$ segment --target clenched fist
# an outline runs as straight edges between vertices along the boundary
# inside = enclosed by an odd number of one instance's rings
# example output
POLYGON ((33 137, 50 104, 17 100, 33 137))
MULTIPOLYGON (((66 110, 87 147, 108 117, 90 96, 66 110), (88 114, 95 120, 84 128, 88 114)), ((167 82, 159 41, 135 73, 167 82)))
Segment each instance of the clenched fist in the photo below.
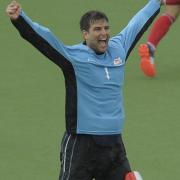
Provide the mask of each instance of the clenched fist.
POLYGON ((21 11, 21 5, 14 0, 7 6, 6 10, 6 14, 11 18, 9 19, 16 20, 18 18, 21 11))

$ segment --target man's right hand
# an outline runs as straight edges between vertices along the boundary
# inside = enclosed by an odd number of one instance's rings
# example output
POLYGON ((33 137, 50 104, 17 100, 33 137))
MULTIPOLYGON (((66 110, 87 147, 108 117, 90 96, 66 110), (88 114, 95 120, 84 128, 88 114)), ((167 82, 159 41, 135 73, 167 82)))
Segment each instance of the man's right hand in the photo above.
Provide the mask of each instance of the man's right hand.
POLYGON ((14 0, 7 6, 6 10, 6 14, 10 17, 11 20, 15 20, 19 17, 21 10, 21 5, 14 0))

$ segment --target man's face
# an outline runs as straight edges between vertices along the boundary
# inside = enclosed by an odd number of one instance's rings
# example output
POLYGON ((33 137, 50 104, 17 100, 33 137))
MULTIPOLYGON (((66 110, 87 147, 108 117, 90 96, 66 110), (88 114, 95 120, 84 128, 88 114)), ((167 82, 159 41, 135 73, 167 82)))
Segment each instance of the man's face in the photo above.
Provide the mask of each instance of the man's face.
POLYGON ((99 20, 97 20, 90 24, 90 27, 88 31, 83 31, 83 36, 86 42, 87 46, 88 46, 92 49, 97 53, 103 53, 107 50, 109 37, 110 37, 110 33, 109 26, 107 21, 103 19, 99 20))

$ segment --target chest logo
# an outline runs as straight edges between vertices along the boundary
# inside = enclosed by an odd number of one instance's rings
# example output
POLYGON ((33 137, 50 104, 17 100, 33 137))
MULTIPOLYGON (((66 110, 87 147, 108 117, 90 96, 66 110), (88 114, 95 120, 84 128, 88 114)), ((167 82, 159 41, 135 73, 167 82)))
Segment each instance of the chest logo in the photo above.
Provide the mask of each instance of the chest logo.
POLYGON ((116 58, 114 60, 114 65, 118 65, 122 63, 122 59, 121 61, 120 57, 116 58))

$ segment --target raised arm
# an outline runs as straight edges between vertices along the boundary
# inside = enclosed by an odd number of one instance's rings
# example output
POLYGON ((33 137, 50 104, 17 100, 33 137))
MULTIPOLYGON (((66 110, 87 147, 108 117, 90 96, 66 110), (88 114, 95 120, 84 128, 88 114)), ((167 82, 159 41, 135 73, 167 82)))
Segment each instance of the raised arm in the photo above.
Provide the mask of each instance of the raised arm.
POLYGON ((20 4, 13 0, 7 7, 6 10, 7 15, 10 17, 11 21, 13 24, 17 29, 22 37, 32 44, 35 47, 44 55, 50 59, 52 61, 63 69, 66 69, 68 65, 67 61, 72 61, 68 57, 68 53, 66 48, 51 32, 48 28, 42 26, 37 23, 33 22, 29 17, 28 18, 24 12, 23 12, 20 4))
POLYGON ((131 51, 134 47, 138 41, 150 25, 159 12, 160 10, 161 1, 155 0, 149 0, 149 1, 144 8, 143 8, 131 19, 126 27, 118 34, 111 39, 112 44, 116 44, 116 46, 120 45, 123 46, 126 55, 126 59, 127 59, 131 51))

